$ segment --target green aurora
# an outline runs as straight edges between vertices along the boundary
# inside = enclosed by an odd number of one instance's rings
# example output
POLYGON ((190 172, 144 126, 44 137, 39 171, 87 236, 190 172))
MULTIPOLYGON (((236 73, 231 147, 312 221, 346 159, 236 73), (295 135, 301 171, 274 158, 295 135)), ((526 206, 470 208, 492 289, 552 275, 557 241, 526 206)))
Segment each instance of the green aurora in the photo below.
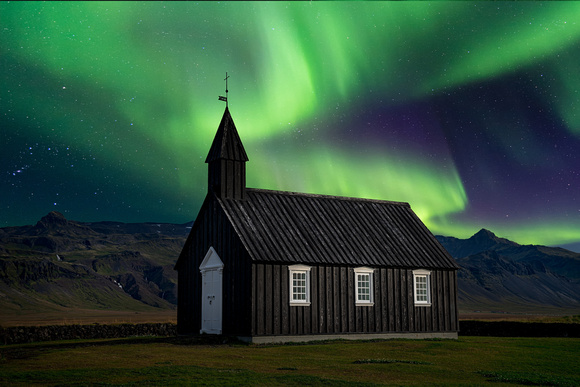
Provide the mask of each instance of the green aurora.
POLYGON ((178 223, 193 220, 207 191, 205 158, 225 106, 216 98, 224 93, 226 70, 229 77, 229 107, 248 154, 248 186, 263 188, 408 202, 433 233, 466 238, 483 227, 520 243, 562 245, 580 242, 580 179, 578 150, 580 146, 580 2, 358 2, 4 2, 0 4, 2 72, 2 135, 1 226, 33 223, 50 210, 61 211, 67 218, 84 221, 113 220, 128 222, 154 221, 178 223))

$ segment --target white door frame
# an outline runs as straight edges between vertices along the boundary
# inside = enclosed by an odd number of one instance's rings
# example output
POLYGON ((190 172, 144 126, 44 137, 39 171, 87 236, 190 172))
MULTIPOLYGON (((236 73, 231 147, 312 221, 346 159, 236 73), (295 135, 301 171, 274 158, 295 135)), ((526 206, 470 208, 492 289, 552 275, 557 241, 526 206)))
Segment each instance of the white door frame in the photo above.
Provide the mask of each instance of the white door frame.
POLYGON ((200 333, 213 334, 222 334, 222 329, 223 299, 222 295, 223 291, 223 269, 224 265, 214 248, 210 247, 204 259, 199 267, 202 279, 202 292, 201 328, 200 333))

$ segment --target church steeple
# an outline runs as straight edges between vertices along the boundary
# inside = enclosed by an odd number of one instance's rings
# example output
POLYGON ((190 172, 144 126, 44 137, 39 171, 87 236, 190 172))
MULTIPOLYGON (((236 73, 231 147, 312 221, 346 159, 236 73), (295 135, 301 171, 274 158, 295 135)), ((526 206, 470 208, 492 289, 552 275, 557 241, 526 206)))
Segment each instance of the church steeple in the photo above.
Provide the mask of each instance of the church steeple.
POLYGON ((245 194, 246 175, 245 170, 245 162, 249 160, 247 156, 228 108, 227 105, 205 162, 208 163, 208 188, 209 192, 214 192, 219 198, 245 199, 245 194))

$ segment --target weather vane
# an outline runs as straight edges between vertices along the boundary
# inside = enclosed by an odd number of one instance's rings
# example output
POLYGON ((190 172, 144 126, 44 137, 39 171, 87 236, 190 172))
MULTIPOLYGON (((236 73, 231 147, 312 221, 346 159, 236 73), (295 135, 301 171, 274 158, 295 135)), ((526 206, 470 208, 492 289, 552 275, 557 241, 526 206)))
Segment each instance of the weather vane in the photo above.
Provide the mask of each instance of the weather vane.
POLYGON ((226 95, 225 97, 221 96, 220 95, 218 99, 221 101, 225 101, 226 103, 226 109, 228 106, 228 85, 228 79, 229 77, 226 71, 226 76, 224 80, 225 80, 226 84, 226 89, 225 91, 226 95))

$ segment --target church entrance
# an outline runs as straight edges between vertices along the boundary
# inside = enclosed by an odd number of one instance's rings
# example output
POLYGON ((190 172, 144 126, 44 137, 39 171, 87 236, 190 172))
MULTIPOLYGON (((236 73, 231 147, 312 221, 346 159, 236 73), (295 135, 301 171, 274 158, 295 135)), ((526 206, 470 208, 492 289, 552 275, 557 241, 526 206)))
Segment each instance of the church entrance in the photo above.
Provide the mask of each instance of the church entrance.
POLYGON ((213 248, 214 247, 210 247, 200 267, 200 271, 202 278, 202 301, 201 328, 200 333, 213 334, 222 334, 222 309, 223 269, 223 263, 213 248))

